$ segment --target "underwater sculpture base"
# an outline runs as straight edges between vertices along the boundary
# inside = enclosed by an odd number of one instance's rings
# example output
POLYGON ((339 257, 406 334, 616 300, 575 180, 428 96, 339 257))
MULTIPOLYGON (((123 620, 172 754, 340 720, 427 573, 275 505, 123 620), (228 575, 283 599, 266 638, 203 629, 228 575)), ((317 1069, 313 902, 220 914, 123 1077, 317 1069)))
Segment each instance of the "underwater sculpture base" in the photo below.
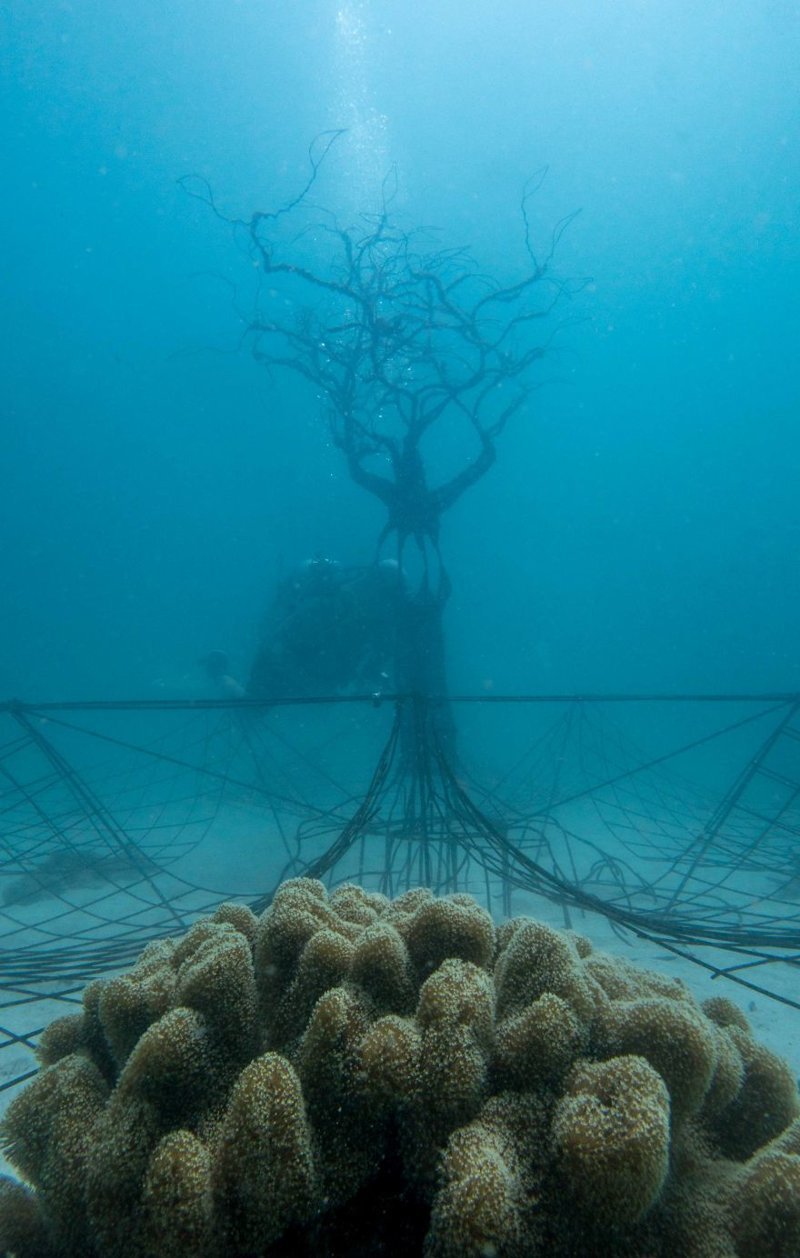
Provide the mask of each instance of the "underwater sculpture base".
POLYGON ((40 1074, 12 1104, 1 1127, 7 1155, 30 1188, 7 1179, 0 1190, 0 1249, 24 1258, 256 1255, 302 1254, 555 1255, 794 1256, 800 1245, 800 1103, 789 1067, 753 1040, 743 1013, 724 997, 698 1004, 685 986, 594 951, 588 939, 521 917, 496 925, 471 897, 414 889, 394 900, 351 884, 330 893, 307 877, 283 884, 262 916, 230 903, 180 937, 150 944, 129 973, 88 986, 81 1013, 53 1022, 39 1041, 40 1074))

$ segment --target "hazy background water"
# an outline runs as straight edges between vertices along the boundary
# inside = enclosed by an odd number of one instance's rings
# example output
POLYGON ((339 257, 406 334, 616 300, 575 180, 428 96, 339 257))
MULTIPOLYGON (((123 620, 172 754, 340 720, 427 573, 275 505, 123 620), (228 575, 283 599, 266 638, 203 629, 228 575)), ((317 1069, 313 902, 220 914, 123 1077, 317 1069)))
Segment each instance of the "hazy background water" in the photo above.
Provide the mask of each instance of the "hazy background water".
POLYGON ((396 163, 402 216, 441 228, 447 244, 468 244, 484 267, 509 274, 524 263, 518 201, 532 171, 551 168, 533 209, 540 240, 563 215, 583 207, 557 254, 560 274, 593 278, 572 311, 585 321, 563 331, 559 353, 542 366, 543 387, 504 437, 494 471, 446 520, 443 543, 456 590, 447 615, 455 685, 499 690, 800 688, 798 345, 800 10, 794 0, 434 0, 426 5, 390 0, 132 0, 127 4, 7 0, 2 9, 3 255, 0 697, 155 695, 198 688, 197 656, 222 646, 245 672, 276 574, 321 548, 349 563, 369 561, 381 515, 348 479, 310 394, 291 379, 269 378, 238 345, 242 329, 231 286, 246 310, 253 277, 229 230, 177 183, 192 174, 208 179, 223 210, 237 217, 290 200, 306 180, 308 141, 327 127, 349 127, 319 190, 343 217, 376 207, 382 177, 396 163))

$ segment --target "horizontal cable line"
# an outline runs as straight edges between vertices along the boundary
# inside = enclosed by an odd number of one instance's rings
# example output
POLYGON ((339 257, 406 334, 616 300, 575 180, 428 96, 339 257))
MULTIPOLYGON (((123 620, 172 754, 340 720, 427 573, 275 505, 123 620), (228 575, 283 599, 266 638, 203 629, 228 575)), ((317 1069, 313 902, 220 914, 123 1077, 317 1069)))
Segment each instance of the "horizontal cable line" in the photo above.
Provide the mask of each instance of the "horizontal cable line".
MULTIPOLYGON (((0 713, 33 715, 59 711, 244 711, 296 706, 366 704, 378 706, 384 703, 410 702, 420 697, 410 693, 374 693, 354 695, 300 696, 286 698, 260 699, 138 699, 116 700, 74 700, 29 702, 13 699, 0 702, 0 713)), ((570 693, 425 695, 425 701, 433 705, 441 702, 486 704, 613 703, 639 702, 720 703, 752 702, 787 703, 800 700, 799 692, 669 692, 655 691, 636 693, 614 692, 580 692, 570 693)))

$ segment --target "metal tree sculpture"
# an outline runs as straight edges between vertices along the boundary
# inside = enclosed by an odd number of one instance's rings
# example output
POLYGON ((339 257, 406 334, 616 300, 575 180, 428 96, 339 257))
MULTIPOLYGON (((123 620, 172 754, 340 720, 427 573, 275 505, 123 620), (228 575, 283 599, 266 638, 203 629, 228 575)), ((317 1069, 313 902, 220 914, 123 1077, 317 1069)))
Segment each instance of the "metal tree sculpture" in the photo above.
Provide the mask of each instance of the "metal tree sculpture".
POLYGON ((531 331, 573 287, 550 276, 550 266, 558 241, 575 214, 556 225, 546 256, 538 260, 531 246, 528 202, 545 177, 542 171, 527 187, 521 204, 527 265, 521 277, 506 285, 482 273, 466 249, 432 249, 432 231, 405 229, 389 215, 392 197, 384 184, 382 210, 374 216, 364 215, 356 227, 342 228, 308 200, 322 161, 339 133, 328 137, 320 156, 311 155, 312 175, 300 196, 277 212, 256 211, 246 225, 255 261, 270 281, 248 330, 256 359, 267 366, 282 366, 305 377, 327 399, 330 436, 345 457, 351 479, 380 499, 388 513, 378 548, 393 537, 399 561, 412 538, 423 564, 422 586, 446 598, 449 584, 438 547, 441 516, 493 466, 496 440, 534 388, 531 369, 543 357, 548 345, 532 338, 531 331), (461 425, 473 432, 477 453, 467 465, 438 487, 429 486, 421 444, 428 434, 461 425), (436 562, 437 580, 431 581, 431 559, 436 562))
MULTIPOLYGON (((340 132, 320 137, 310 149, 310 177, 299 195, 276 211, 255 211, 248 220, 231 220, 243 234, 261 277, 256 313, 248 320, 246 334, 256 360, 268 368, 297 373, 324 402, 330 438, 344 456, 351 479, 382 502, 387 515, 378 540, 376 559, 391 556, 408 579, 398 614, 395 689, 409 697, 398 713, 397 773, 384 763, 368 809, 361 811, 330 851, 346 851, 369 828, 387 834, 386 871, 391 879, 391 844, 416 841, 422 854, 413 876, 431 879, 430 868, 448 869, 447 884, 459 859, 444 851, 463 844, 452 832, 455 729, 448 693, 442 616, 451 585, 440 551, 441 517, 494 465, 497 439, 527 402, 536 383, 535 370, 558 328, 542 339, 536 333, 558 303, 577 288, 549 273, 556 247, 574 214, 557 223, 543 257, 533 251, 528 208, 546 173, 541 171, 526 186, 520 207, 524 235, 521 266, 515 278, 503 281, 483 272, 467 249, 440 247, 431 229, 408 229, 390 212, 396 191, 393 175, 384 182, 381 209, 346 228, 312 199, 320 168, 340 132), (425 462, 435 435, 439 448, 461 449, 461 467, 434 485, 425 462), (393 793, 387 807, 383 790, 386 783, 393 793)), ((475 832, 474 819, 461 808, 459 835, 475 832)), ((405 855, 403 866, 409 876, 415 860, 405 855)), ((201 195, 219 213, 208 188, 201 195)))
POLYGON ((409 565, 408 544, 413 542, 420 577, 407 608, 397 680, 399 688, 442 699, 447 694, 441 615, 451 587, 439 546, 441 518, 491 467, 496 458, 496 442, 511 418, 526 404, 535 385, 533 370, 545 353, 554 333, 543 342, 532 333, 573 287, 549 274, 555 249, 573 214, 555 227, 545 256, 538 258, 532 248, 528 206, 546 172, 531 179, 521 201, 525 264, 522 273, 506 284, 482 272, 466 249, 435 249, 431 230, 408 230, 392 217, 393 179, 384 184, 382 210, 345 229, 311 202, 311 190, 338 131, 311 146, 311 176, 299 196, 276 212, 255 211, 245 226, 253 257, 264 277, 258 309, 247 330, 256 360, 300 374, 325 398, 330 439, 344 455, 351 479, 380 500, 387 514, 377 546, 380 557, 391 544, 398 565, 409 565), (429 436, 453 438, 459 429, 468 434, 475 449, 457 472, 437 486, 430 484, 423 446, 429 436))

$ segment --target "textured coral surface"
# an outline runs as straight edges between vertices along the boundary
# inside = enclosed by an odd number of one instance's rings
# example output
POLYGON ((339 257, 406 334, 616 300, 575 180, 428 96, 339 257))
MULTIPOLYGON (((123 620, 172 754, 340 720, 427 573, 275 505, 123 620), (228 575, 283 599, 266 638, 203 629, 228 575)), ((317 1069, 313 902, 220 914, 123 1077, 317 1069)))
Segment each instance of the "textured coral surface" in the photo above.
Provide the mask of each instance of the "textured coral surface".
POLYGON ((183 937, 150 944, 129 974, 87 987, 82 1013, 56 1022, 41 1036, 41 1073, 12 1104, 1 1127, 7 1155, 24 1182, 0 1181, 0 1250, 21 1258, 199 1258, 274 1255, 474 1255, 481 1258, 575 1257, 794 1258, 800 1253, 800 1112, 794 1079, 786 1065, 753 1040, 741 1011, 723 997, 699 1006, 684 986, 593 951, 587 940, 521 917, 499 926, 467 895, 438 899, 422 888, 392 900, 348 884, 329 894, 320 882, 300 879, 284 884, 259 920, 243 906, 225 905, 183 937))

